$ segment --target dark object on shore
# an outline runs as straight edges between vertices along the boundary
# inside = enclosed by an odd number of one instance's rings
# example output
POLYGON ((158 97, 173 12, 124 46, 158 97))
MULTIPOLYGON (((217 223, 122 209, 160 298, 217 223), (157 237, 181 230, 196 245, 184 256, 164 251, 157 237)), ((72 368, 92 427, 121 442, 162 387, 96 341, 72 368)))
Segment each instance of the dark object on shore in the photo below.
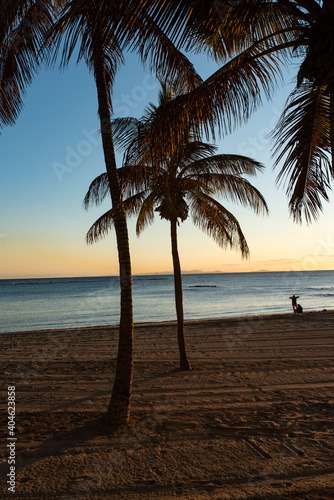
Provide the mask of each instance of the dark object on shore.
POLYGON ((292 295, 292 296, 288 298, 292 300, 292 304, 293 312, 296 313, 297 305, 297 299, 300 297, 298 296, 292 295))
POLYGON ((299 304, 298 304, 295 310, 295 313, 303 313, 303 309, 301 305, 299 304))

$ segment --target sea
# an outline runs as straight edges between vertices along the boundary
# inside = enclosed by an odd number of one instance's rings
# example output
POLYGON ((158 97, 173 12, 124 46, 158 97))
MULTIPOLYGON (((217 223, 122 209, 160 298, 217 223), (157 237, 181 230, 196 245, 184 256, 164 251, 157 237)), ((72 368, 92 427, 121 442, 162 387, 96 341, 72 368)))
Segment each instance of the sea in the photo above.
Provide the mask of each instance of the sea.
MULTIPOLYGON (((292 312, 290 296, 294 294, 300 297, 298 301, 305 311, 317 311, 334 309, 334 271, 220 273, 210 274, 183 274, 184 317, 188 320, 292 312)), ((101 325, 117 325, 119 321, 119 297, 120 289, 118 276, 104 277, 54 278, 32 279, 14 279, 0 280, 0 332, 10 332, 66 328, 101 325)), ((134 322, 140 323, 175 320, 176 316, 175 311, 173 275, 139 275, 133 277, 134 322)))

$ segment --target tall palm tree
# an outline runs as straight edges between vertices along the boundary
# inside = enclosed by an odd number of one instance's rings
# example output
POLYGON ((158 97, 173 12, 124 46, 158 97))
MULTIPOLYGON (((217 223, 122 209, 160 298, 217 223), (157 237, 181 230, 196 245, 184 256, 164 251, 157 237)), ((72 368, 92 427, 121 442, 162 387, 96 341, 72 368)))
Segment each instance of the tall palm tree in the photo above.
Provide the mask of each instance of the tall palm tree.
MULTIPOLYGON (((191 215, 194 223, 207 233, 222 247, 239 248, 243 257, 247 257, 249 253, 248 245, 237 220, 230 211, 213 197, 220 196, 250 207, 257 213, 267 212, 267 206, 260 192, 242 175, 254 175, 263 168, 258 162, 244 156, 216 154, 216 147, 189 135, 187 140, 171 144, 162 143, 160 133, 157 129, 155 142, 146 142, 146 135, 150 132, 156 112, 160 112, 162 108, 168 117, 168 105, 174 97, 170 87, 163 85, 159 98, 159 106, 150 105, 142 119, 138 120, 134 118, 117 119, 113 122, 114 136, 117 143, 126 148, 124 163, 119 173, 122 183, 125 209, 129 215, 137 214, 136 232, 138 236, 146 226, 153 222, 155 212, 170 222, 171 245, 174 274, 175 300, 178 329, 178 340, 180 359, 180 368, 185 371, 190 369, 185 343, 181 269, 177 241, 177 226, 191 215)), ((87 235, 87 242, 93 243, 106 235, 111 227, 115 225, 114 207, 94 223, 87 235)), ((90 204, 99 204, 108 194, 108 182, 106 174, 102 174, 93 181, 86 195, 84 202, 87 209, 90 204)))
POLYGON ((120 65, 124 62, 123 53, 126 48, 138 52, 143 62, 149 65, 161 77, 165 77, 169 73, 175 77, 179 85, 185 85, 191 89, 202 81, 188 60, 174 45, 155 21, 156 13, 151 9, 155 1, 143 0, 138 3, 127 0, 120 2, 85 0, 71 0, 65 3, 57 21, 50 32, 48 42, 50 50, 56 47, 50 60, 53 64, 62 49, 61 64, 66 67, 79 42, 78 60, 84 60, 93 74, 97 89, 98 107, 107 180, 112 202, 118 252, 121 295, 121 303, 118 352, 114 384, 106 419, 111 425, 123 425, 129 421, 133 368, 133 330, 131 265, 126 217, 118 171, 115 158, 113 134, 111 125, 112 107, 111 95, 115 76, 120 65))
MULTIPOLYGON (((109 184, 115 213, 115 223, 119 255, 121 294, 121 310, 119 344, 115 381, 107 418, 110 423, 123 424, 128 421, 131 395, 133 341, 131 267, 126 222, 116 165, 111 126, 112 105, 111 100, 112 87, 117 69, 123 61, 123 52, 125 48, 136 51, 142 60, 163 79, 169 72, 179 79, 180 84, 188 84, 190 88, 201 82, 192 65, 170 41, 168 37, 154 19, 160 17, 159 9, 155 9, 156 1, 150 0, 115 2, 91 0, 1 0, 0 5, 0 125, 13 124, 23 104, 22 98, 26 85, 30 83, 41 60, 40 56, 47 50, 53 55, 48 59, 55 63, 58 52, 62 49, 62 65, 67 65, 79 41, 79 53, 78 60, 84 59, 94 76, 97 88, 99 112, 103 147, 109 184)), ((164 23, 171 16, 165 14, 164 23)))

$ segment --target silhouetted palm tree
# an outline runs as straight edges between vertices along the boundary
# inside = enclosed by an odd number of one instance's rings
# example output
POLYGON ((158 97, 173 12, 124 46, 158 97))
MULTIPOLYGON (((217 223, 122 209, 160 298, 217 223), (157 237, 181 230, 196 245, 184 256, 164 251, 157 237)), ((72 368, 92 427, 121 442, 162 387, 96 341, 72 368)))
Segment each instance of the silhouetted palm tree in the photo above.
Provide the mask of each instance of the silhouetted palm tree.
POLYGON ((282 115, 274 132, 276 164, 284 158, 283 166, 278 176, 278 181, 288 178, 289 207, 295 221, 301 222, 304 215, 307 222, 317 218, 322 208, 321 198, 328 201, 328 193, 334 174, 334 44, 334 3, 330 1, 302 0, 298 2, 284 2, 294 15, 299 28, 295 32, 295 51, 303 59, 298 71, 296 88, 289 97, 282 115))
POLYGON ((13 0, 0 2, 0 127, 14 124, 23 105, 22 98, 26 88, 31 82, 37 71, 41 61, 40 48, 45 34, 50 27, 56 10, 55 2, 48 0, 30 1, 13 0))
POLYGON ((97 90, 99 115, 107 179, 112 202, 119 261, 121 296, 121 304, 118 351, 115 378, 111 399, 105 421, 113 425, 126 424, 129 420, 133 366, 133 324, 132 301, 132 283, 131 266, 126 218, 114 149, 113 132, 111 126, 112 106, 111 95, 115 76, 119 67, 123 62, 123 52, 126 48, 137 52, 143 61, 161 77, 171 74, 177 79, 179 85, 187 85, 190 89, 202 81, 186 57, 181 54, 155 22, 155 17, 160 13, 151 9, 155 2, 147 0, 137 3, 130 0, 115 2, 91 0, 71 0, 66 2, 57 22, 53 27, 48 42, 51 50, 55 47, 52 59, 53 63, 61 49, 62 53, 62 65, 66 66, 79 43, 78 60, 84 60, 93 74, 97 90))
POLYGON ((111 126, 112 105, 111 96, 115 76, 118 68, 123 62, 123 51, 127 49, 138 53, 142 61, 162 79, 170 74, 179 79, 179 85, 188 84, 190 89, 201 82, 192 65, 170 40, 162 28, 174 23, 167 9, 161 10, 154 0, 111 2, 107 0, 34 0, 13 0, 0 3, 0 125, 13 124, 22 106, 22 95, 26 85, 30 83, 43 54, 49 53, 49 61, 55 62, 60 51, 62 66, 67 65, 78 45, 78 60, 84 60, 94 75, 98 97, 98 106, 103 147, 109 186, 113 204, 119 260, 121 292, 121 309, 119 333, 119 346, 114 386, 106 420, 115 425, 127 423, 129 416, 132 376, 133 348, 132 293, 131 266, 126 221, 116 164, 111 126))
MULTIPOLYGON (((94 76, 97 88, 102 139, 109 185, 115 214, 115 224, 120 266, 121 298, 120 338, 115 382, 107 419, 111 423, 125 423, 129 415, 132 373, 132 317, 131 268, 125 215, 114 152, 113 139, 110 123, 112 112, 111 92, 116 72, 123 59, 123 50, 127 48, 138 53, 142 60, 163 80, 168 76, 179 76, 178 87, 182 88, 187 81, 187 91, 194 89, 190 94, 182 94, 176 99, 168 117, 156 115, 157 124, 161 118, 166 122, 167 138, 163 143, 188 142, 189 129, 214 133, 216 125, 224 133, 232 131, 235 126, 247 119, 261 102, 261 88, 266 95, 270 95, 278 69, 278 55, 270 52, 262 56, 258 55, 262 48, 252 46, 249 38, 246 44, 235 32, 233 36, 223 37, 224 30, 218 29, 213 54, 225 47, 225 58, 233 58, 203 84, 187 60, 170 41, 172 40, 180 47, 204 49, 208 30, 214 30, 221 20, 219 13, 211 1, 209 15, 205 16, 207 2, 172 1, 167 4, 162 0, 143 0, 139 3, 128 0, 120 2, 105 0, 64 0, 51 2, 53 8, 59 4, 63 7, 59 19, 50 33, 48 49, 62 50, 62 64, 66 65, 72 56, 79 41, 78 59, 86 61, 94 76)), ((29 9, 49 2, 40 0, 14 0, 1 5, 1 93, 0 112, 5 123, 13 123, 22 103, 21 96, 25 84, 31 80, 39 49, 39 42, 46 30, 34 21, 31 28, 36 33, 23 34, 24 43, 32 47, 32 51, 24 49, 16 67, 10 66, 12 59, 8 50, 20 19, 28 18, 29 9), (5 77, 4 68, 8 64, 5 77)), ((47 17, 44 21, 46 27, 49 22, 47 17)), ((216 60, 222 60, 222 53, 216 60)))
MULTIPOLYGON (((287 102, 283 113, 273 134, 275 140, 274 153, 276 157, 276 167, 283 159, 283 166, 277 178, 278 183, 287 180, 287 191, 290 211, 295 221, 301 222, 304 216, 307 222, 317 218, 322 208, 322 200, 328 200, 328 194, 334 174, 334 4, 333 0, 249 0, 233 2, 219 1, 215 3, 222 13, 220 20, 211 15, 212 22, 205 22, 205 30, 201 30, 200 25, 195 31, 199 36, 201 48, 219 60, 226 60, 227 52, 231 53, 230 41, 239 51, 242 46, 256 52, 255 59, 266 64, 263 58, 273 54, 282 54, 286 61, 294 61, 299 67, 296 85, 287 102)), ((241 52, 241 58, 246 53, 241 52)))
MULTIPOLYGON (((287 57, 291 52, 291 42, 294 38, 291 32, 291 17, 277 2, 262 0, 233 1, 213 0, 207 2, 187 0, 181 3, 177 0, 169 0, 168 5, 169 10, 175 13, 175 22, 183 20, 180 42, 186 50, 194 52, 204 52, 221 67, 190 92, 180 93, 170 106, 168 116, 162 111, 156 113, 154 129, 158 128, 165 134, 166 140, 172 143, 179 141, 183 134, 187 138, 189 126, 207 138, 226 135, 234 131, 237 126, 246 122, 255 110, 262 104, 263 98, 270 98, 282 76, 283 63, 288 61, 287 57), (254 13, 256 4, 261 6, 261 12, 254 13), (279 45, 281 50, 272 50, 279 45)), ((158 4, 162 5, 164 0, 157 0, 158 4)))
MULTIPOLYGON (((141 121, 134 118, 117 119, 113 122, 114 136, 117 143, 126 148, 124 166, 118 171, 122 181, 124 200, 124 207, 128 214, 137 214, 136 230, 138 235, 149 224, 153 222, 155 212, 159 213, 161 218, 168 220, 170 224, 175 292, 175 299, 178 327, 178 341, 180 356, 180 368, 184 370, 191 369, 187 356, 184 332, 184 324, 181 269, 177 241, 177 226, 191 215, 194 223, 212 237, 220 246, 240 249, 242 256, 247 258, 249 251, 248 246, 237 219, 213 196, 219 196, 252 208, 256 213, 267 212, 267 206, 261 194, 243 175, 255 175, 263 167, 257 162, 244 156, 214 154, 217 148, 189 135, 187 141, 170 144, 161 142, 160 131, 155 130, 156 138, 155 142, 147 142, 147 134, 150 130, 156 113, 162 109, 168 116, 168 103, 172 101, 173 94, 169 86, 164 85, 159 96, 159 107, 150 105, 141 121)), ((99 204, 108 194, 108 183, 106 175, 102 174, 93 181, 86 195, 84 202, 86 208, 91 204, 99 204)), ((87 235, 87 242, 92 243, 105 236, 114 224, 114 207, 94 223, 87 235)))

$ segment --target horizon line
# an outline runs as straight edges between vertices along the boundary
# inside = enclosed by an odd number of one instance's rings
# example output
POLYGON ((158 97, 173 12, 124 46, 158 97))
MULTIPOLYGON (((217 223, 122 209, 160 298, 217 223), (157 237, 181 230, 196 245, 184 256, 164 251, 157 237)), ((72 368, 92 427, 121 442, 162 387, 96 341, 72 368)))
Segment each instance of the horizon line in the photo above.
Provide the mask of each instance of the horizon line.
MULTIPOLYGON (((266 273, 290 273, 313 272, 327 272, 334 271, 333 269, 319 269, 317 270, 291 270, 277 271, 269 270, 247 271, 222 271, 218 270, 214 271, 202 271, 198 270, 182 271, 181 275, 199 275, 222 274, 243 274, 266 273)), ((119 277, 119 274, 109 274, 105 275, 83 275, 75 276, 71 275, 57 276, 51 276, 45 275, 41 276, 11 277, 0 277, 0 280, 21 280, 34 279, 49 279, 92 278, 98 278, 119 277)), ((142 276, 173 276, 173 271, 166 271, 164 272, 138 273, 133 273, 131 277, 142 276)))

